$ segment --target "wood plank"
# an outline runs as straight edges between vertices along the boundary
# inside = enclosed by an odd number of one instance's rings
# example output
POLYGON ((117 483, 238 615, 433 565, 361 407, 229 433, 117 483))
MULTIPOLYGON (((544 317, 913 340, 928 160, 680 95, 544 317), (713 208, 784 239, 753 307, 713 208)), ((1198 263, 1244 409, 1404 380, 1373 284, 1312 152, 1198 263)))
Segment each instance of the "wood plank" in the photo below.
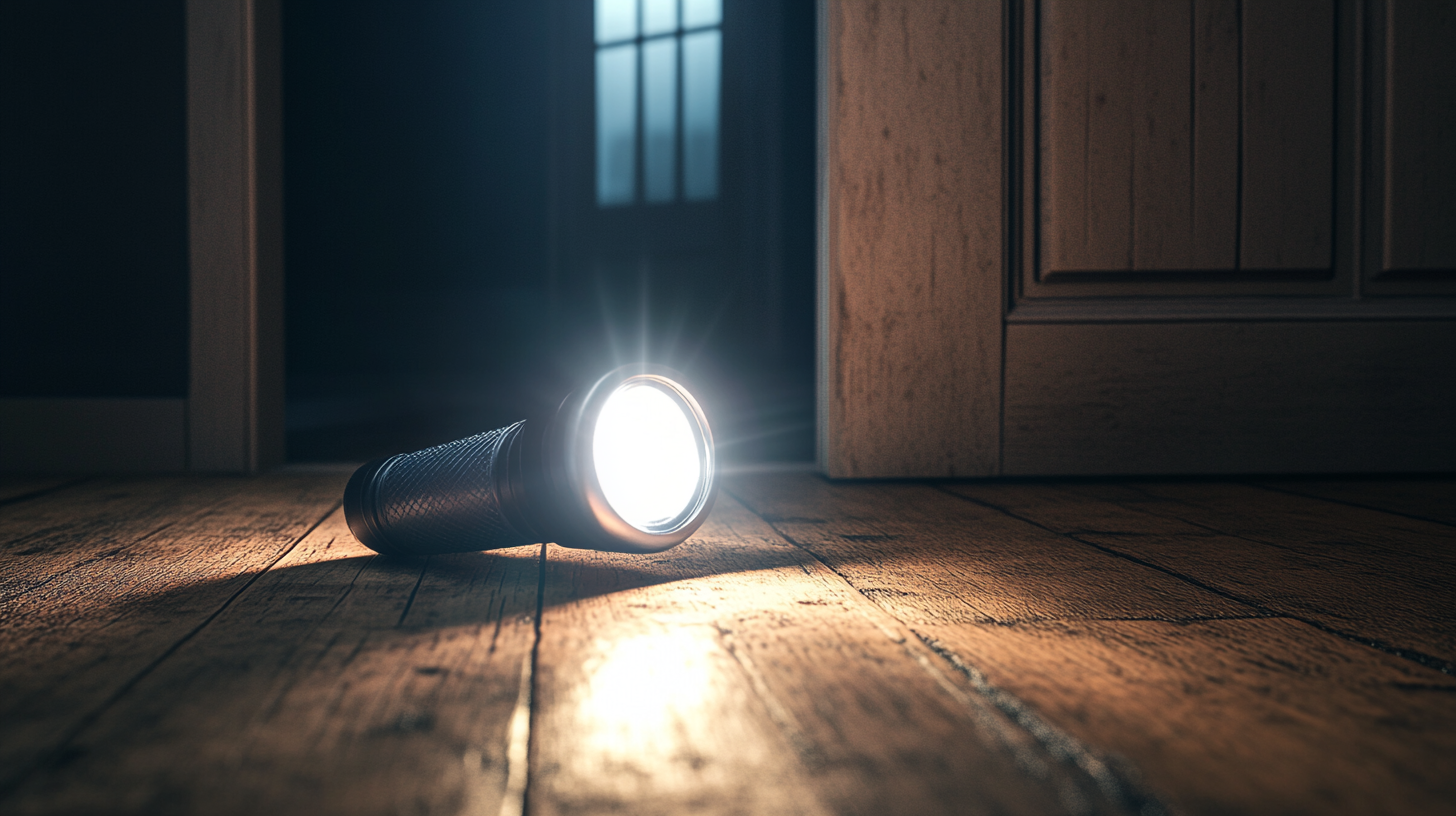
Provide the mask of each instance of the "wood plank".
POLYGON ((1149 0, 1138 5, 1140 26, 1134 36, 1143 44, 1134 82, 1133 129, 1134 154, 1133 175, 1132 270, 1178 270, 1192 268, 1193 226, 1193 202, 1197 193, 1193 179, 1192 118, 1195 91, 1192 70, 1192 0, 1149 0))
POLYGON ((1184 623, 1111 621, 1023 623, 1009 626, 966 624, 925 626, 922 631, 994 686, 1011 693, 1078 738, 1129 759, 1175 811, 1193 814, 1264 813, 1394 814, 1449 813, 1456 788, 1456 683, 1446 675, 1336 638, 1285 618, 1184 623))
POLYGON ((1450 46, 1456 38, 1456 8, 1446 2, 1412 2, 1389 0, 1386 5, 1384 146, 1383 273, 1434 273, 1456 274, 1456 161, 1449 148, 1456 138, 1456 53, 1450 46))
POLYGON ((813 554, 902 621, 913 626, 929 622, 1011 623, 1042 620, 1137 619, 1181 620, 1258 615, 1259 611, 1165 574, 1098 551, 1000 511, 975 504, 927 485, 833 484, 813 476, 777 475, 733 480, 730 488, 782 535, 813 554))
POLYGON ((1193 0, 1193 117, 1191 143, 1193 172, 1191 269, 1233 269, 1237 266, 1239 103, 1239 60, 1240 40, 1238 0, 1193 0))
POLYGON ((1392 480, 1293 480, 1261 481, 1261 486, 1399 514, 1441 523, 1456 525, 1456 483, 1448 478, 1421 480, 1406 479, 1392 480))
POLYGON ((824 194, 820 307, 828 331, 819 374, 823 424, 820 466, 841 477, 989 475, 999 467, 999 378, 1004 279, 1003 5, 989 2, 845 2, 827 5, 828 65, 820 79, 829 109, 820 147, 828 162, 821 178, 824 194))
POLYGON ((0 608, 0 655, 8 669, 0 680, 0 725, 8 737, 0 747, 0 790, 15 784, 33 765, 55 755, 72 734, 219 609, 237 592, 288 550, 341 499, 341 476, 277 476, 256 479, 154 480, 91 485, 16 507, 4 525, 42 524, 33 535, 11 539, 5 546, 5 595, 0 608))
MULTIPOLYGON (((1023 553, 1043 565, 1052 540, 1075 546, 1072 540, 971 502, 971 512, 954 508, 955 498, 923 485, 866 485, 756 478, 733 481, 733 489, 793 540, 815 553, 865 595, 904 622, 988 693, 1006 693, 1050 727, 1065 730, 1074 740, 1131 760, 1124 773, 1141 777, 1176 813, 1268 813, 1310 810, 1357 813, 1437 812, 1450 797, 1456 682, 1439 672, 1354 644, 1289 619, 1236 616, 1197 620, 1249 608, 1184 583, 1195 592, 1173 600, 1152 580, 1144 591, 1111 570, 1089 570, 1065 558, 1057 570, 1031 576, 1004 566, 985 580, 986 562, 1014 565, 1023 553), (1098 620, 1124 615, 1128 600, 1083 600, 1074 616, 1054 608, 1039 619, 979 619, 944 599, 1005 595, 1030 597, 1045 605, 1070 597, 1091 597, 1110 584, 1108 595, 1159 595, 1168 600, 1140 611, 1147 620, 1098 620), (1033 530, 1009 541, 1002 531, 1010 523, 1033 530)), ((1111 523, 1069 494, 1067 517, 1091 528, 1111 523)), ((994 488, 1009 495, 1050 490, 1023 484, 994 488)), ((1142 576, 1147 568, 1115 558, 1128 577, 1142 576)))
POLYGON ((79 481, 73 477, 21 476, 0 476, 0 504, 6 504, 29 499, 79 481))
POLYGON ((101 479, 64 492, 6 508, 0 519, 0 603, 7 603, 71 570, 74 566, 117 555, 181 519, 193 518, 219 503, 239 486, 236 481, 175 478, 132 479, 101 479))
POLYGON ((102 810, 310 813, 503 813, 512 772, 520 776, 525 766, 511 767, 512 718, 526 724, 522 680, 531 653, 540 550, 537 546, 408 562, 377 558, 350 536, 340 509, 234 600, 225 610, 67 743, 64 756, 33 776, 3 806, 12 813, 102 810))
POLYGON ((1240 485, 1204 483, 1187 484, 1038 486, 950 484, 944 489, 1010 513, 1082 542, 1161 568, 1255 606, 1266 614, 1287 615, 1444 670, 1456 670, 1456 592, 1448 577, 1456 567, 1456 539, 1447 527, 1240 485))
POLYGON ((1011 324, 1006 331, 1004 474, 1008 475, 1217 473, 1446 472, 1456 458, 1456 428, 1448 419, 1456 394, 1456 323, 1416 321, 1344 321, 1106 324, 1011 324))
POLYGON ((1332 250, 1335 53, 1334 3, 1327 0, 1284 0, 1274 3, 1242 3, 1242 106, 1240 268, 1248 270, 1329 270, 1332 266, 1332 250))
POLYGON ((840 576, 781 538, 730 496, 721 496, 712 518, 694 538, 673 550, 648 558, 550 548, 538 662, 529 800, 532 813, 852 813, 1127 812, 1084 772, 1053 755, 978 693, 951 682, 938 659, 906 629, 848 586, 840 576))
POLYGON ((1087 272, 1234 269, 1236 243, 1239 37, 1236 5, 1230 0, 1170 2, 1045 3, 1041 8, 1041 144, 1043 272, 1052 277, 1087 272))

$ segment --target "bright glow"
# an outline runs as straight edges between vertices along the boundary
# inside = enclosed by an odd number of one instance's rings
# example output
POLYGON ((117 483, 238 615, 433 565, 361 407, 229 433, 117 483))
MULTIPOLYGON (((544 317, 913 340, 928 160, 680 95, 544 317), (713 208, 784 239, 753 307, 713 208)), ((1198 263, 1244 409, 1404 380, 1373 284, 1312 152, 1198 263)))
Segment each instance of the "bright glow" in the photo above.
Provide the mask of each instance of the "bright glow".
POLYGON ((628 384, 610 395, 602 409, 593 434, 593 454, 597 478, 608 503, 621 518, 641 531, 653 532, 685 510, 696 494, 702 474, 699 446, 687 413, 678 402, 655 384, 628 384))

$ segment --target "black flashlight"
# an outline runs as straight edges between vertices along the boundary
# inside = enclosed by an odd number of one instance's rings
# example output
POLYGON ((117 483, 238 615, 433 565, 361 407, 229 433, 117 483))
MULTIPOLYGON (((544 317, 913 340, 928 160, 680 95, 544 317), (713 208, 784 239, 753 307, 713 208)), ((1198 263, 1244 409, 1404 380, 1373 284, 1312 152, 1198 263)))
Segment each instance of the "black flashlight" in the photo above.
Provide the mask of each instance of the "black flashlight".
POLYGON ((347 524, 361 542, 383 555, 406 556, 475 551, 543 542, 585 549, 637 553, 662 552, 691 536, 708 516, 716 493, 714 444, 703 410, 671 370, 647 364, 620 367, 566 398, 555 411, 440 446, 372 461, 355 471, 346 488, 344 502, 347 524))

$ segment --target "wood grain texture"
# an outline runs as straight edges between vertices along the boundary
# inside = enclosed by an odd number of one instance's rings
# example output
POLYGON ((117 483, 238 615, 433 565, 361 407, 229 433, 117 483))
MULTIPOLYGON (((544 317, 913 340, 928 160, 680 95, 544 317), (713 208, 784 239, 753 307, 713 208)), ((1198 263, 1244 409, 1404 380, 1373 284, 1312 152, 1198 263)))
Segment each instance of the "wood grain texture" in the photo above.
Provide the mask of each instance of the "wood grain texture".
POLYGON ((1456 324, 1440 321, 1063 325, 1012 324, 1007 327, 1003 472, 1014 475, 1170 473, 1446 471, 1456 459, 1456 431, 1446 418, 1456 399, 1456 372, 1448 363, 1456 354, 1456 324))
POLYGON ((1265 814, 1310 812, 1348 814, 1448 814, 1456 786, 1456 687, 1448 676, 1334 637, 1286 618, 1169 623, 1160 621, 1039 622, 1002 626, 968 624, 927 626, 921 631, 981 673, 988 683, 1009 692, 1076 737, 1127 758, 1176 811, 1192 814, 1265 814))
POLYGON ((1238 0, 1193 0, 1192 17, 1192 120, 1190 144, 1193 186, 1191 205, 1191 254, 1189 265, 1195 269, 1232 269, 1237 265, 1236 241, 1239 205, 1239 56, 1240 40, 1238 0))
POLYGON ((1264 486, 1285 491, 1452 525, 1456 525, 1456 486, 1445 480, 1284 480, 1261 482, 1264 486))
POLYGON ((0 720, 8 737, 0 746, 0 789, 10 788, 39 763, 54 759, 73 734, 221 607, 256 574, 277 560, 340 499, 341 478, 271 477, 244 487, 238 480, 158 480, 87 485, 9 509, 2 524, 4 581, 0 588, 0 654, 8 668, 0 682, 0 720))
POLYGON ((1056 758, 981 696, 952 682, 934 654, 825 566, 781 538, 729 496, 723 496, 706 528, 677 549, 649 558, 549 549, 539 653, 530 801, 532 813, 991 813, 1117 812, 1118 807, 1083 773, 1056 758))
POLYGON ((29 476, 0 476, 0 505, 27 500, 77 482, 75 477, 29 476))
POLYGON ((186 5, 191 329, 187 451, 190 470, 255 473, 283 461, 282 165, 280 12, 278 0, 189 0, 186 5))
POLYGON ((1257 608, 1263 614, 1288 616, 1439 669, 1456 671, 1456 591, 1448 577, 1456 571, 1456 541, 1449 527, 1247 486, 1218 484, 1134 485, 1056 487, 955 485, 947 489, 1091 545, 1179 575, 1257 608))
POLYGON ((897 2, 830 2, 826 8, 828 65, 822 79, 829 106, 822 147, 828 156, 825 224, 828 257, 820 293, 828 324, 824 382, 822 469, 836 477, 988 475, 998 467, 1000 324, 1004 283, 1003 57, 1002 6, 991 2, 897 2))
POLYGON ((1450 46, 1456 39, 1456 9, 1449 3, 1427 0, 1397 0, 1384 3, 1386 28, 1385 61, 1383 256, 1381 273, 1442 273, 1456 276, 1456 160, 1450 146, 1456 142, 1456 53, 1450 46))
POLYGON ((1049 275, 1083 272, 1234 269, 1236 245, 1239 39, 1236 8, 1233 2, 1118 2, 1040 4, 1040 136, 1042 272, 1049 275))
POLYGON ((652 557, 533 547, 401 561, 374 556, 351 537, 335 504, 345 473, 283 473, 256 479, 96 479, 2 507, 0 520, 0 812, 11 813, 805 813, 1446 813, 1456 795, 1456 682, 1433 661, 1450 640, 1456 546, 1451 524, 1424 520, 1450 505, 1450 479, 1392 482, 1365 497, 1353 481, 1338 501, 1240 482, 837 483, 809 474, 735 475, 708 524, 684 545, 652 557), (1405 515, 1359 506, 1398 501, 1405 515))
POLYGON ((785 537, 814 554, 897 617, 912 626, 928 622, 971 622, 1005 624, 1041 620, 1243 617, 1258 611, 1149 568, 1134 565, 1023 521, 923 485, 843 485, 803 476, 765 476, 733 482, 731 489, 785 537))
MULTIPOLYGON (((1199 538, 1174 545, 1155 536, 1167 520, 1131 524, 1132 511, 1041 485, 949 485, 945 489, 996 501, 1013 513, 955 498, 925 485, 844 485, 798 478, 752 479, 731 486, 791 540, 808 549, 985 687, 1007 692, 1049 725, 1132 763, 1153 792, 1177 813, 1280 813, 1311 809, 1345 813, 1437 813, 1449 799, 1455 681, 1435 670, 1356 644, 1290 619, 1258 617, 1267 613, 1163 572, 1150 581, 1148 565, 1112 556, 1102 569, 1076 561, 1077 538, 1099 534, 1125 545, 1183 553, 1185 559, 1221 564, 1244 581, 1313 580, 1319 567, 1278 572, 1278 563, 1245 556, 1250 543, 1198 527, 1199 538), (964 606, 1010 595, 1040 608, 1040 615, 996 616, 964 612, 964 606)), ((1346 590, 1340 570, 1328 570, 1324 602, 1346 590)), ((1192 495, 1227 485, 1189 485, 1192 495)), ((1108 555, 1087 545, 1082 554, 1108 555)))
POLYGON ((1241 4, 1242 40, 1242 105, 1240 267, 1248 270, 1331 269, 1332 259, 1335 71, 1335 4, 1329 0, 1286 0, 1271 3, 1255 2, 1241 4))
POLYGON ((500 813, 507 786, 511 718, 519 703, 521 674, 531 651, 539 548, 433 558, 427 563, 380 560, 351 538, 339 510, 229 604, 227 608, 67 742, 63 756, 42 768, 3 804, 12 813, 107 811, 118 812, 303 813, 500 813))
MULTIPOLYGON (((1138 777, 1175 813, 1278 813, 1314 810, 1345 813, 1441 813, 1453 792, 1451 752, 1456 683, 1440 672, 1284 618, 1262 618, 1256 609, 1160 571, 1158 577, 1183 586, 1184 595, 1147 576, 1149 567, 1111 555, 1107 568, 1089 569, 1072 556, 1050 557, 1057 546, 1084 546, 1057 532, 1053 520, 1081 535, 1123 530, 1129 543, 1148 530, 1126 525, 1127 512, 1072 493, 1049 498, 1057 489, 1034 485, 950 485, 948 489, 992 497, 1029 521, 919 485, 845 485, 794 477, 754 478, 731 486, 788 538, 809 549, 864 594, 900 619, 982 688, 1002 693, 1051 728, 1131 763, 1138 777), (999 618, 964 611, 966 604, 1001 595, 1020 598, 1042 609, 1042 615, 999 618), (1128 617, 1130 596, 1144 620, 1128 617), (1050 567, 1046 572, 1028 570, 1023 563, 1050 567), (1031 518, 1031 504, 1047 512, 1031 518)), ((1261 580, 1272 565, 1229 552, 1228 564, 1251 582, 1261 580)), ((1221 545, 1204 529, 1196 548, 1204 553, 1221 545)), ((1343 591, 1337 572, 1330 575, 1328 595, 1343 591)), ((1191 493, 1221 486, 1192 485, 1191 493)))

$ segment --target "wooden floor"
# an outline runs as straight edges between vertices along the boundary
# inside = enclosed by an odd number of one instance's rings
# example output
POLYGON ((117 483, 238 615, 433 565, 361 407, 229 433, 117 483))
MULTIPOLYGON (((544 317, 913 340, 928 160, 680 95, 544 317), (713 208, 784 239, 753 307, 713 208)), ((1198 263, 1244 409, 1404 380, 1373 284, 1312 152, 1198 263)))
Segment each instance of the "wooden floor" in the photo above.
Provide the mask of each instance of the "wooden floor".
POLYGON ((1456 481, 921 483, 835 484, 804 473, 731 478, 710 522, 689 543, 657 556, 606 555, 547 546, 401 562, 374 556, 349 535, 339 505, 347 471, 284 472, 259 478, 4 480, 0 496, 0 813, 505 814, 1456 813, 1456 481))

